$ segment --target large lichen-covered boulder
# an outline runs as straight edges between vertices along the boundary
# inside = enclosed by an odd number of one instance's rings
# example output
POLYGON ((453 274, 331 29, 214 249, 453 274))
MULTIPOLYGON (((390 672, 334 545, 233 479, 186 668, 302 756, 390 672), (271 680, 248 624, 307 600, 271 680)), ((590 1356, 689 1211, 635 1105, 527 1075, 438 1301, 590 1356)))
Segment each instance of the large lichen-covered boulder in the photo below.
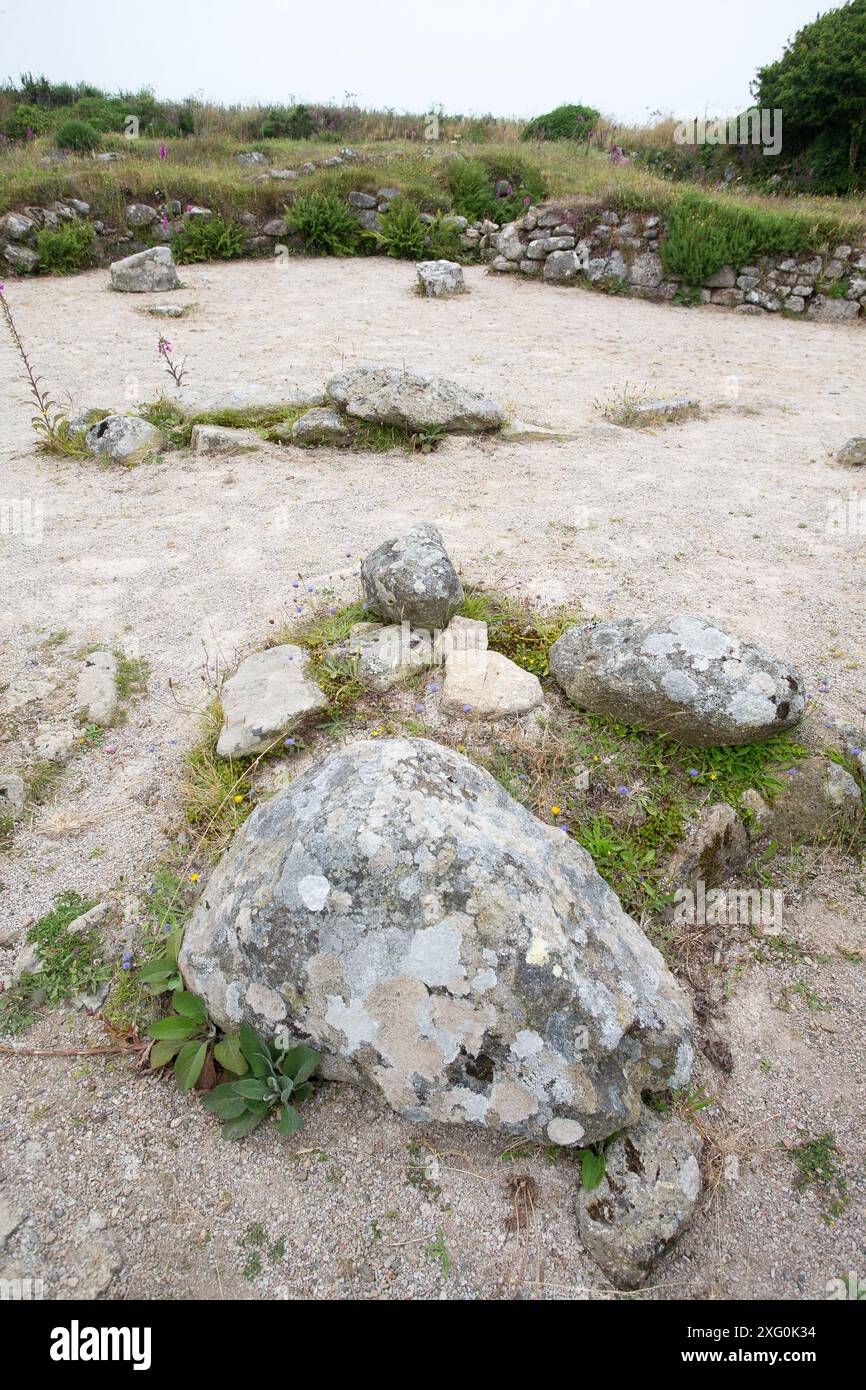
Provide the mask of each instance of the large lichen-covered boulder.
POLYGON ((443 628, 464 601, 463 588, 445 548, 441 533, 430 522, 417 523, 402 535, 387 540, 366 556, 361 565, 361 581, 365 599, 372 610, 389 622, 406 623, 429 630, 443 628))
POLYGON ((474 433, 497 429, 504 423, 504 414, 498 405, 480 393, 463 387, 451 381, 424 373, 379 365, 361 363, 327 382, 327 397, 350 416, 370 422, 394 425, 412 431, 435 426, 445 431, 474 433))
POLYGON ((806 702, 802 677, 792 665, 769 654, 757 645, 728 634, 703 617, 681 615, 650 619, 629 619, 591 623, 570 628, 551 646, 550 669, 557 682, 574 703, 594 713, 608 714, 627 723, 665 733, 692 747, 735 745, 761 740, 790 728, 800 720, 806 702))
POLYGON ((110 267, 110 286, 116 291, 140 293, 154 291, 162 292, 177 288, 180 283, 171 251, 167 246, 155 246, 112 263, 110 267))
POLYGON ((600 1185, 589 1191, 582 1186, 577 1195, 578 1226, 583 1243, 616 1287, 635 1288, 643 1284, 655 1265, 668 1252, 689 1221, 700 1196, 702 1185, 695 1138, 683 1122, 672 1116, 659 1117, 646 1110, 640 1122, 616 1140, 606 1152, 606 1171, 600 1185))
POLYGON ((660 956, 596 871, 588 854, 569 837, 535 818, 486 773, 453 750, 423 739, 369 739, 335 752, 254 810, 217 866, 187 929, 180 962, 188 987, 205 998, 211 1015, 223 1028, 236 1028, 243 1018, 270 1032, 286 1027, 339 1060, 338 1074, 371 1087, 408 1119, 465 1122, 567 1144, 596 1141, 639 1117, 642 1091, 684 1086, 693 1060, 691 1007, 660 956))

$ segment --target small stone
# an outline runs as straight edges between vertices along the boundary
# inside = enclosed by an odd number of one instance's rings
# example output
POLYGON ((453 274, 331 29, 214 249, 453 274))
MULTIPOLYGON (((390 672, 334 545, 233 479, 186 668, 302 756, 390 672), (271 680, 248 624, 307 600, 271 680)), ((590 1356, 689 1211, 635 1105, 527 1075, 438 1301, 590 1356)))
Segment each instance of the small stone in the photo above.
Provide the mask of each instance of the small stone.
POLYGON ((349 446, 357 440, 357 430, 342 412, 326 407, 317 407, 306 412, 295 421, 291 428, 290 435, 291 442, 300 445, 329 445, 337 447, 349 446))
POLYGON ((190 438, 190 446, 196 454, 236 454, 254 451, 260 447, 262 441, 252 432, 212 425, 200 424, 193 427, 190 438))
POLYGON ((465 292, 463 269, 459 264, 443 259, 417 263, 415 267, 420 291, 427 297, 449 297, 465 292))
POLYGON ((837 456, 837 461, 846 466, 861 466, 866 464, 866 437, 854 437, 849 440, 837 456))
POLYGON ((137 416, 127 415, 110 415, 95 424, 86 432, 86 447, 95 455, 101 456, 110 462, 131 465, 140 463, 158 453, 165 445, 164 437, 157 427, 137 416))
POLYGON ((398 624, 359 623, 353 626, 344 648, 336 649, 357 660, 357 674, 379 690, 386 690, 414 671, 432 666, 434 659, 434 647, 432 634, 424 628, 411 628, 408 622, 398 624))
POLYGON ((443 628, 463 602, 464 596, 462 586, 445 549, 441 534, 431 523, 419 523, 402 535, 386 541, 364 559, 361 566, 361 580, 365 598, 373 611, 390 622, 408 621, 412 626, 432 630, 443 628))
POLYGON ((221 693, 224 721, 217 745, 217 754, 224 758, 245 757, 261 751, 277 741, 280 735, 286 733, 299 718, 327 707, 327 698, 319 686, 306 676, 307 655, 303 649, 291 644, 283 644, 255 654, 245 659, 224 685, 221 693))
POLYGON ((671 1116, 660 1118, 647 1111, 639 1124, 627 1129, 606 1151, 606 1169, 600 1185, 589 1192, 582 1186, 577 1196, 577 1220, 582 1242, 615 1287, 639 1288, 689 1223, 701 1192, 701 1172, 691 1132, 683 1122, 671 1116))
POLYGON ((125 210, 125 218, 128 225, 135 228, 146 226, 157 220, 159 216, 158 210, 151 206, 142 204, 129 204, 125 210))

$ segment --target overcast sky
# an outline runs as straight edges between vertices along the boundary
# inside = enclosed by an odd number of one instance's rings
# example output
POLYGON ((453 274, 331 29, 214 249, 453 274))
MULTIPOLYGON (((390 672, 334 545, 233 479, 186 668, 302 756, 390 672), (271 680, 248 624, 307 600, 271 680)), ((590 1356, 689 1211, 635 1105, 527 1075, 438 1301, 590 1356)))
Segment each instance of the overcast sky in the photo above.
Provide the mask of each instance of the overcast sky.
POLYGON ((639 123, 658 110, 681 117, 735 113, 750 104, 749 84, 759 66, 780 56, 785 41, 817 14, 837 7, 819 0, 557 0, 493 0, 255 0, 0 0, 0 50, 4 77, 30 71, 57 80, 84 80, 110 90, 152 86, 159 97, 178 98, 193 95, 230 104, 345 101, 348 92, 363 106, 421 112, 441 103, 447 112, 527 116, 568 101, 582 101, 624 121, 639 123))

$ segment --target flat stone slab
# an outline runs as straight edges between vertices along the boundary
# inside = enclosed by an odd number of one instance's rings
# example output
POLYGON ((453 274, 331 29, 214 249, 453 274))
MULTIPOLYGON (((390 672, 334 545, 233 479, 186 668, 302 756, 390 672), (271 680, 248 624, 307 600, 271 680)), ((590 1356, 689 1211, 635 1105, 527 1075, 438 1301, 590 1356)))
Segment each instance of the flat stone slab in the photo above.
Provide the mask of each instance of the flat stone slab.
POLYGON ((117 677, 117 659, 113 652, 102 650, 87 654, 77 685, 77 706, 88 722, 105 726, 110 724, 114 717, 118 706, 117 677))
POLYGON ((246 757, 261 751, 290 729, 298 718, 328 707, 327 697, 317 684, 306 676, 307 652, 293 644, 283 644, 255 654, 242 661, 237 670, 225 683, 221 693, 224 721, 217 745, 217 754, 224 758, 246 757))
POLYGON ((206 394, 191 387, 184 387, 170 397, 186 415, 213 414, 231 410, 240 411, 273 411, 320 404, 323 394, 321 387, 304 386, 294 387, 283 387, 254 383, 232 387, 206 394))
POLYGON ((253 432, 212 425, 198 424, 193 427, 190 438, 190 446, 197 454, 236 454, 254 451, 261 447, 261 441, 253 432))
POLYGON ((447 432, 477 433, 500 428, 505 418, 500 407, 481 393, 463 387, 449 380, 423 373, 375 364, 362 363, 331 379, 326 388, 329 399, 350 416, 368 421, 395 425, 411 431, 428 427, 437 427, 447 432))
POLYGON ((493 651, 452 651, 446 660, 442 705, 446 712, 493 720, 507 717, 524 715, 543 706, 546 701, 538 678, 500 653, 493 651))

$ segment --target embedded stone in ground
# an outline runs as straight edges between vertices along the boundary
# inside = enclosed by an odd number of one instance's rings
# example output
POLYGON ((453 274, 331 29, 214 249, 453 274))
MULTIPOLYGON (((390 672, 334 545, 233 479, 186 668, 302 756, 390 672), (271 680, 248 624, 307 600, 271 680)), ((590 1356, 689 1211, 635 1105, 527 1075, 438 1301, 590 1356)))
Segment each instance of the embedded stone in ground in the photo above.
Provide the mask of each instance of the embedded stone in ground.
POLYGON ((91 452, 112 462, 130 465, 142 462, 160 451, 165 445, 164 435, 156 426, 137 416, 119 414, 106 417, 90 427, 86 435, 86 445, 91 452))
POLYGON ((550 648, 550 669, 558 684, 575 704, 594 713, 607 714, 633 725, 667 734, 688 745, 699 747, 744 743, 764 739, 798 723, 806 702, 802 677, 790 663, 774 657, 756 644, 727 634, 703 617, 679 615, 654 619, 621 619, 575 626, 567 630, 550 648))
POLYGON ((180 283, 171 251, 167 246, 155 246, 112 263, 110 267, 110 287, 117 291, 138 293, 152 291, 160 292, 178 288, 180 283))
POLYGON ((24 780, 20 775, 13 773, 0 773, 0 818, 10 817, 14 820, 22 814, 26 798, 26 786, 24 780))
POLYGON ((365 599, 373 611, 390 622, 407 621, 413 626, 429 629, 443 628, 465 599, 462 586, 447 553, 439 530, 429 522, 417 524, 404 534, 386 541, 364 559, 361 566, 361 580, 365 599))
POLYGON ((459 264, 444 259, 416 263, 416 268, 419 290, 425 297, 449 297, 466 292, 463 270, 459 264))
POLYGON ((193 427, 190 438, 190 446, 198 454, 231 454, 254 451, 261 446, 260 438, 251 432, 212 425, 200 424, 193 427))
POLYGON ((838 462, 847 466, 861 466, 866 464, 866 437, 854 437, 847 442, 836 458, 838 462))
POLYGON ((570 1140, 591 1143, 637 1120, 642 1115, 641 1091, 685 1086, 693 1060, 691 1007, 664 962, 575 841, 534 817, 485 772, 453 750, 423 739, 370 739, 339 749, 255 809, 216 868, 186 931, 180 962, 188 988, 203 996, 216 1023, 234 1029, 244 1017, 267 1031, 286 1026, 330 1055, 329 1070, 375 1090, 408 1120, 464 1122, 547 1140, 567 1123, 570 1140))
POLYGON ((781 789, 772 797, 772 802, 758 818, 758 829, 761 836, 769 837, 787 846, 799 842, 808 842, 846 826, 853 826, 864 814, 864 802, 857 782, 846 769, 831 759, 816 755, 770 770, 781 784, 781 789))
POLYGON ((639 1288, 688 1224, 699 1198, 702 1184, 695 1139, 688 1127, 674 1116, 659 1117, 646 1109, 640 1123, 627 1130, 606 1151, 606 1172, 599 1186, 588 1192, 582 1185, 577 1196, 577 1223, 584 1245, 613 1284, 622 1288, 639 1288))
POLYGON ((474 640, 475 634, 459 627, 454 635, 450 628, 461 621, 455 618, 445 635, 445 673, 442 704, 445 712, 471 715, 485 720, 524 715, 543 706, 545 702, 543 690, 537 677, 498 652, 487 650, 486 624, 472 624, 485 629, 484 644, 474 640))
POLYGON ((360 364, 331 379, 326 388, 329 399, 351 416, 368 421, 395 425, 411 431, 435 426, 445 431, 474 433, 498 429, 505 420, 501 408, 481 393, 463 387, 449 380, 419 372, 373 364, 360 364))
POLYGON ((337 447, 351 445, 357 439, 357 430, 342 412, 326 407, 318 407, 308 411, 297 419, 291 427, 290 438, 293 443, 304 445, 332 445, 337 447))
POLYGON ((221 692, 224 721, 217 745, 217 754, 224 758, 245 757, 261 751, 276 741, 302 716, 327 707, 327 698, 318 685, 305 674, 309 656, 303 649, 292 644, 283 644, 252 655, 241 662, 237 670, 225 683, 221 692))
POLYGON ((384 625, 375 623, 363 622, 353 625, 344 648, 337 649, 356 659, 358 674, 379 690, 386 690, 414 671, 426 668, 434 663, 434 645, 431 633, 425 629, 413 628, 407 623, 384 625))
POLYGON ((83 714, 86 722, 105 726, 110 724, 116 712, 118 703, 117 678, 117 658, 112 651, 101 650, 90 653, 86 658, 77 683, 77 707, 83 714))

